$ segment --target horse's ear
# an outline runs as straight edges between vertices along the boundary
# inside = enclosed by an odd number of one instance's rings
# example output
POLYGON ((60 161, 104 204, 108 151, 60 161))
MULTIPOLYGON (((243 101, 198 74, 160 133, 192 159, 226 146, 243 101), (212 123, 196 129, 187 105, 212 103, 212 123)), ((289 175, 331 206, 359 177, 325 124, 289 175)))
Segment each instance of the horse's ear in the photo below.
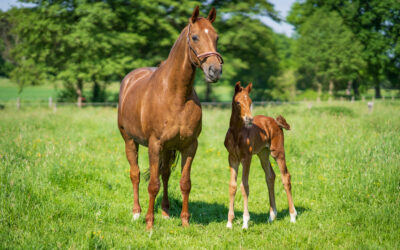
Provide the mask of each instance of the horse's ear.
POLYGON ((252 83, 250 82, 246 88, 248 93, 250 93, 252 89, 252 83))
POLYGON ((212 24, 215 20, 216 18, 216 9, 213 7, 210 11, 207 18, 212 24))
POLYGON ((235 94, 241 91, 242 91, 243 87, 242 89, 241 83, 242 82, 238 81, 235 86, 235 94))
POLYGON ((192 24, 195 23, 199 15, 199 6, 196 6, 195 9, 194 9, 191 17, 190 20, 192 24))

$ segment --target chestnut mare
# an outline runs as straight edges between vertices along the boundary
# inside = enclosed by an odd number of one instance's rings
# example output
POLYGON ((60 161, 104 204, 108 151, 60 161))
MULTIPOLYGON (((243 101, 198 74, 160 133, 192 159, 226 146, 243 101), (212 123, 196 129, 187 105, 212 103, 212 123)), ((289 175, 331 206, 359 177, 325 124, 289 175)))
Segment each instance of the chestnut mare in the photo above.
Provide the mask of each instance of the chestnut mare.
POLYGON ((252 155, 257 154, 260 160, 265 176, 269 191, 270 209, 270 214, 269 221, 271 222, 276 218, 277 214, 274 190, 275 174, 271 166, 269 159, 270 153, 279 165, 284 186, 288 199, 291 222, 295 223, 297 213, 294 206, 291 193, 291 188, 290 175, 286 166, 284 146, 284 136, 282 128, 289 130, 290 127, 282 116, 279 116, 275 119, 261 115, 258 115, 252 118, 251 110, 252 102, 249 96, 252 86, 251 82, 245 89, 237 82, 235 88, 235 92, 232 102, 232 111, 229 128, 227 132, 224 144, 229 153, 229 163, 231 175, 230 180, 230 199, 227 228, 232 228, 232 221, 234 218, 234 199, 237 187, 237 177, 239 164, 242 163, 243 169, 241 188, 244 200, 243 229, 247 229, 250 218, 248 210, 248 202, 249 190, 248 179, 252 155))
POLYGON ((201 67, 208 82, 215 82, 219 79, 223 61, 221 56, 216 50, 218 36, 212 25, 216 17, 215 8, 211 9, 207 18, 199 18, 199 8, 195 7, 188 24, 182 31, 171 50, 167 59, 157 68, 140 68, 132 71, 122 80, 119 97, 118 116, 118 126, 125 143, 126 155, 130 165, 130 176, 133 187, 133 219, 138 219, 141 212, 139 201, 139 191, 140 173, 138 163, 138 150, 139 144, 148 147, 150 170, 150 177, 148 186, 149 200, 149 205, 146 217, 147 229, 151 229, 154 221, 154 202, 160 188, 159 174, 162 176, 163 188, 162 213, 164 217, 169 217, 168 182, 171 170, 170 168, 176 156, 176 150, 180 151, 182 157, 180 186, 183 199, 181 215, 182 225, 186 227, 189 223, 188 199, 191 188, 190 172, 191 165, 197 149, 197 139, 202 129, 202 109, 198 98, 193 86, 196 68, 201 67))

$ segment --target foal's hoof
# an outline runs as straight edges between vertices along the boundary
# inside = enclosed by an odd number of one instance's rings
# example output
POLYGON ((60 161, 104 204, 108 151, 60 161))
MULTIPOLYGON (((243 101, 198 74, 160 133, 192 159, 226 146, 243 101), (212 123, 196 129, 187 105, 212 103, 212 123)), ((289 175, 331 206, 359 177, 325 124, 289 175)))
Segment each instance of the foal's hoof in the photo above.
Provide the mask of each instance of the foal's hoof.
POLYGON ((140 213, 134 213, 132 217, 132 221, 135 221, 139 219, 140 215, 140 213))
POLYGON ((296 220, 297 212, 298 211, 294 210, 294 213, 290 213, 290 222, 292 223, 296 223, 296 220))
POLYGON ((248 223, 250 219, 250 217, 248 216, 243 216, 243 224, 242 229, 248 229, 248 223))
POLYGON ((232 229, 232 222, 228 221, 226 226, 228 229, 232 229))
POLYGON ((188 220, 184 220, 183 218, 182 223, 182 227, 188 227, 189 225, 189 221, 188 220))

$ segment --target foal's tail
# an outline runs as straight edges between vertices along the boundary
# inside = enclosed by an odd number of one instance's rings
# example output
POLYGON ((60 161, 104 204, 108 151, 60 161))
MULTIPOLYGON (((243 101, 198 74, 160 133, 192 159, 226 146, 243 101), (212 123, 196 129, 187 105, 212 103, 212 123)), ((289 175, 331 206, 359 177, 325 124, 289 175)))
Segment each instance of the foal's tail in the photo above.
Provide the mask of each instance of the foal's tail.
MULTIPOLYGON (((171 168, 171 172, 175 169, 178 164, 180 156, 179 152, 178 152, 175 150, 168 150, 170 151, 165 151, 160 154, 159 167, 159 173, 161 174, 164 170, 166 168, 171 168)), ((149 181, 150 177, 150 168, 148 168, 143 174, 145 181, 149 181)))
POLYGON ((280 115, 275 119, 278 124, 280 128, 283 128, 287 130, 290 130, 290 125, 286 122, 285 118, 280 115))

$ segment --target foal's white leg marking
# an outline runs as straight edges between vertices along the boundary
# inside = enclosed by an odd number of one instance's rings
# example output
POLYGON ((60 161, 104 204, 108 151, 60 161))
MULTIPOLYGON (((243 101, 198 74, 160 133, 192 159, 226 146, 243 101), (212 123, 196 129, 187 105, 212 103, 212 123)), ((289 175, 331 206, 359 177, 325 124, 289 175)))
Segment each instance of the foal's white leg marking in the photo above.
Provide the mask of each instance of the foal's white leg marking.
POLYGON ((170 217, 166 215, 162 215, 162 218, 165 219, 170 219, 170 217))
POLYGON ((242 229, 248 229, 248 223, 250 219, 250 216, 243 215, 243 224, 242 229))
POLYGON ((277 215, 277 210, 275 209, 273 210, 271 210, 270 213, 269 220, 267 221, 272 222, 276 219, 277 215))
POLYGON ((290 213, 290 222, 292 223, 296 223, 296 219, 297 213, 296 209, 294 207, 294 213, 290 213))
POLYGON ((134 220, 138 220, 140 216, 140 213, 134 213, 132 218, 133 222, 134 220))
POLYGON ((229 221, 228 220, 226 227, 230 229, 232 229, 232 223, 229 221))

